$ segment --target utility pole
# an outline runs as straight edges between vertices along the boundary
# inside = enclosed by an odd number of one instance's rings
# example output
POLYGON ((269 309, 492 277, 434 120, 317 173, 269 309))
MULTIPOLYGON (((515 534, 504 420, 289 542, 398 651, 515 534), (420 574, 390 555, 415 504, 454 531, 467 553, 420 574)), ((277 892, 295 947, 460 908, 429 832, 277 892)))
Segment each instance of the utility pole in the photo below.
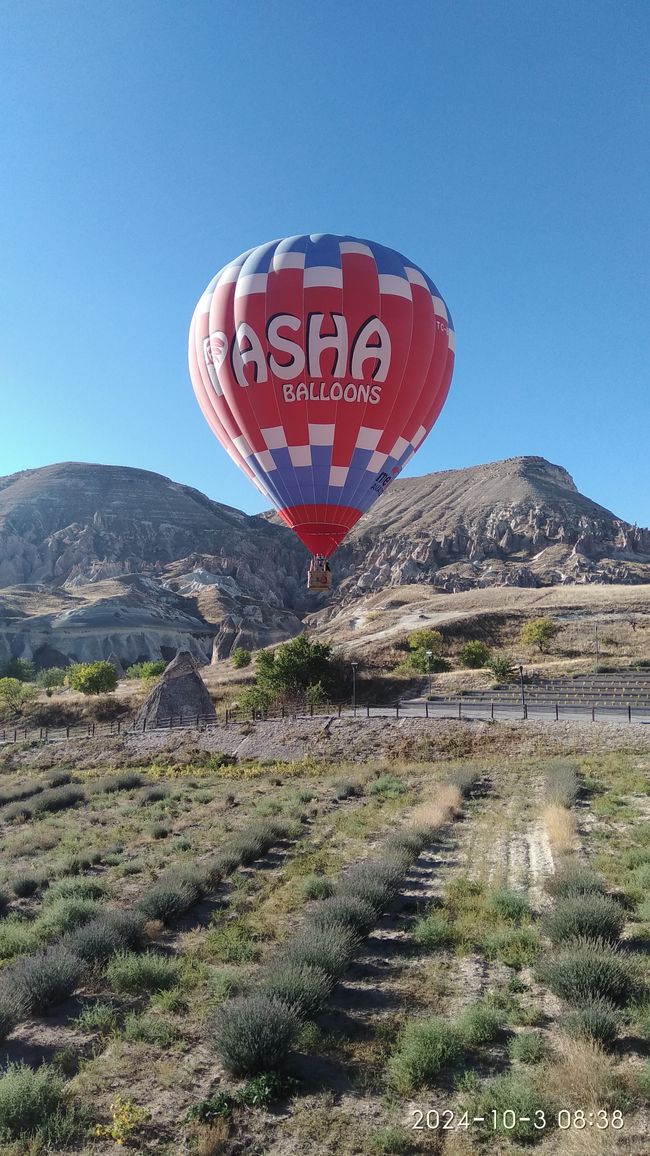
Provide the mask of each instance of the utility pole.
POLYGON ((522 710, 523 715, 525 716, 526 712, 525 692, 524 683, 523 665, 519 664, 521 700, 522 710))
POLYGON ((356 671, 358 664, 357 662, 352 662, 351 665, 352 671, 353 687, 352 700, 353 710, 353 714, 356 718, 356 671))
POLYGON ((427 669, 428 681, 428 694, 429 700, 431 697, 432 690, 431 681, 431 666, 432 650, 426 650, 427 669))
POLYGON ((598 627, 596 623, 595 628, 595 642, 596 662, 597 666, 599 662, 599 648, 598 627))

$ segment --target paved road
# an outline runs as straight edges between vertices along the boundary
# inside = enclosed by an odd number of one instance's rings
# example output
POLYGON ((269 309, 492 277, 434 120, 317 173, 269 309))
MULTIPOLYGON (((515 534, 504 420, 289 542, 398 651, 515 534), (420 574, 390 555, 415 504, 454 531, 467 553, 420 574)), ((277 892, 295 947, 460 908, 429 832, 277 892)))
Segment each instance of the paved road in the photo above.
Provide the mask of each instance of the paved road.
MULTIPOLYGON (((430 718, 471 719, 488 719, 492 717, 492 704, 468 701, 454 702, 425 702, 419 699, 401 702, 398 709, 394 706, 375 707, 357 706, 356 717, 422 717, 428 714, 430 718)), ((630 721, 627 708, 607 708, 595 707, 595 721, 625 723, 650 724, 650 708, 632 708, 630 721)), ((559 706, 559 721, 592 721, 592 708, 588 705, 577 704, 570 706, 559 706)), ((531 704, 526 707, 528 719, 550 720, 555 722, 555 705, 531 704)), ((521 704, 511 705, 495 703, 493 718, 523 719, 523 712, 521 704)), ((354 714, 351 708, 341 712, 347 717, 354 714)))

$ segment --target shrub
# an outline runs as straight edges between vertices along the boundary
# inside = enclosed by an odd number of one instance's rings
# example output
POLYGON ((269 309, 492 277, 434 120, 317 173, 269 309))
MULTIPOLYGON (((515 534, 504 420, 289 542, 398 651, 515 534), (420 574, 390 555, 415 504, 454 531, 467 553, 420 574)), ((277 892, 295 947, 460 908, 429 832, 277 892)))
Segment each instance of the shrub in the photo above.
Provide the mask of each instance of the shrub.
POLYGON ((6 677, 0 679, 0 718, 7 719, 16 719, 26 714, 38 693, 35 687, 16 678, 6 677))
POLYGON ((0 980, 0 1001, 15 1012, 18 1018, 46 1011, 49 1007, 62 1002, 73 992, 81 977, 84 967, 83 962, 63 946, 58 946, 18 959, 3 971, 0 980))
POLYGON ((544 1039, 539 1032, 525 1032, 515 1035, 510 1041, 507 1049, 510 1060, 535 1064, 542 1060, 546 1054, 546 1047, 544 1039))
POLYGON ((502 1029, 502 1014, 497 1008, 486 1003, 476 1003, 463 1009, 457 1019, 455 1026, 464 1047, 469 1049, 495 1041, 502 1029))
POLYGON ((71 933, 67 940, 67 944, 72 952, 87 962, 103 962, 116 952, 123 949, 140 947, 143 941, 143 919, 137 912, 110 910, 71 933))
POLYGON ((149 919, 162 921, 166 926, 172 924, 198 901, 202 894, 202 888, 198 878, 192 876, 188 873, 183 873, 175 880, 162 878, 149 889, 141 899, 139 903, 139 908, 149 919))
POLYGON ((41 941, 39 931, 33 922, 26 919, 22 916, 15 914, 0 922, 0 959, 8 959, 12 957, 34 949, 38 946, 41 941))
POLYGON ((84 1007, 73 1023, 83 1031, 93 1031, 105 1035, 112 1033, 116 1026, 116 1016, 115 1009, 108 1003, 97 1001, 84 1007))
POLYGON ((447 918, 443 915, 434 911, 418 920, 415 925, 413 935, 416 943, 424 949, 431 950, 446 946, 452 943, 454 939, 454 934, 452 926, 447 918))
POLYGON ((597 939, 612 943, 619 939, 625 922, 625 913, 617 902, 607 896, 598 894, 590 894, 577 897, 568 897, 559 901, 554 910, 547 916, 543 928, 553 944, 557 945, 567 940, 576 939, 597 939))
POLYGON ((604 884, 590 869, 578 864, 566 864, 554 875, 549 877, 546 882, 546 891, 557 900, 571 896, 578 896, 599 893, 604 893, 606 889, 604 884))
POLYGON ((4 892, 0 891, 0 920, 8 913, 9 909, 9 898, 4 892))
POLYGON ((73 877, 60 879, 51 884, 44 897, 44 904, 49 904, 61 899, 96 900, 103 898, 106 890, 105 885, 98 880, 73 877))
POLYGON ((548 802, 566 807, 571 807, 579 795, 580 783, 577 765, 565 760, 557 760, 546 771, 546 797, 548 802))
POLYGON ((358 796, 362 793, 360 783, 352 780, 342 780, 334 784, 333 795, 334 801, 341 801, 347 798, 358 796))
POLYGON ((180 975, 181 965, 179 961, 148 951, 141 954, 121 950, 110 959, 106 969, 107 984, 116 991, 130 993, 155 992, 176 986, 180 975))
POLYGON ((223 1004, 217 1014, 215 1029, 215 1044, 217 1052, 227 1069, 235 1075, 252 1075, 275 1070, 283 1065, 298 1029, 298 1020, 292 1008, 285 1001, 261 994, 245 997, 239 997, 223 1004))
POLYGON ((571 1036, 581 1038, 589 1038, 606 1048, 611 1047, 617 1036, 620 1024, 620 1016, 615 1006, 606 999, 597 997, 588 999, 580 1006, 569 1013, 563 1020, 561 1026, 571 1036))
POLYGON ((423 651, 426 655, 427 650, 431 651, 432 658, 440 657, 444 646, 444 640, 442 635, 438 630, 421 628, 412 632, 408 635, 407 642, 408 646, 411 651, 423 651))
POLYGON ((15 895, 20 898, 28 898, 35 894, 40 885, 39 879, 30 875, 20 875, 15 877, 11 880, 10 885, 15 895))
POLYGON ((54 728, 72 727, 81 723, 81 712, 79 708, 67 703, 58 701, 36 702, 29 704, 26 714, 30 724, 35 727, 54 728))
POLYGON ((156 1015, 148 1013, 139 1014, 130 1012, 125 1018, 123 1030, 124 1039, 132 1041, 140 1041, 151 1044, 160 1048, 168 1048, 179 1036, 178 1030, 166 1020, 156 1015))
POLYGON ((559 632, 559 628, 549 617, 543 617, 529 621, 524 624, 520 633, 520 641, 523 645, 532 646, 536 646, 540 652, 544 652, 548 650, 550 643, 559 632))
POLYGON ((397 1047, 389 1062, 388 1074, 390 1082, 400 1095, 411 1095, 421 1088, 432 1085, 442 1070, 453 1064, 460 1054, 462 1045, 459 1035, 453 1026, 438 1018, 412 1020, 406 1025, 398 1041, 397 1047))
POLYGON ((170 833, 170 827, 164 823, 160 822, 151 824, 149 828, 149 833, 152 838, 156 840, 166 838, 170 833))
POLYGON ((76 664, 71 666, 66 673, 66 681, 74 689, 86 695, 94 695, 107 693, 115 690, 118 682, 116 670, 110 662, 99 661, 94 663, 76 664))
POLYGON ((340 880, 338 888, 339 893, 357 895, 372 906, 376 914, 380 914, 387 910, 399 890, 402 874, 401 868, 389 859, 378 859, 354 864, 340 880))
POLYGON ((82 788, 72 785, 67 785, 39 793, 30 803, 30 810, 33 816, 46 812, 54 812, 74 806, 86 798, 82 788))
POLYGON ((140 679, 144 680, 161 677, 166 667, 167 663, 163 659, 152 661, 145 661, 131 665, 125 671, 125 675, 127 679, 140 679))
POLYGON ((111 775, 104 776, 96 781, 95 785, 95 789, 101 792, 112 793, 124 790, 130 790, 141 786, 144 780, 141 774, 135 771, 127 770, 123 770, 111 775))
POLYGON ((632 962, 616 948, 585 940, 556 951, 545 958, 537 969, 538 978, 550 988, 555 994, 571 1003, 583 1004, 602 997, 616 1006, 624 1006, 639 992, 640 986, 637 974, 632 962))
POLYGON ((324 900, 309 913, 309 921, 312 926, 325 929, 336 927, 345 927, 364 935, 369 931, 375 921, 375 912, 372 905, 355 894, 344 895, 335 895, 324 900))
POLYGON ((378 777, 370 782, 366 788, 366 794, 373 796, 378 795, 386 797, 396 797, 408 791, 408 787, 402 780, 391 774, 387 774, 378 777))
POLYGON ((298 934, 292 942, 288 944, 283 953, 283 960, 291 964, 314 966, 320 968, 333 978, 338 978, 348 969, 360 943, 359 937, 348 928, 335 926, 322 928, 307 925, 298 934))
POLYGON ((43 689, 52 689, 64 686, 67 670, 62 667, 52 667, 39 671, 35 679, 36 685, 43 689))
POLYGON ((514 665, 511 656, 507 654, 493 655, 488 661, 487 665, 494 677, 500 682, 507 682, 513 679, 514 675, 514 665))
POLYGON ((464 667, 472 669, 477 669, 485 667, 490 660, 491 656, 490 648, 484 643, 478 640, 469 640, 463 644, 459 652, 459 661, 464 667))
POLYGON ((475 767, 470 766, 468 767, 460 767, 452 769, 446 777, 446 783, 457 788, 463 798, 468 798, 471 794, 474 788, 482 777, 482 771, 475 767))
POLYGON ((53 1066, 44 1063, 35 1070, 24 1064, 10 1064, 0 1074, 0 1140, 7 1142, 23 1140, 32 1137, 37 1137, 48 1146, 46 1151, 51 1151, 51 1143, 58 1145, 65 1140, 71 1140, 75 1130, 75 1114, 67 1111, 67 1095, 63 1079, 53 1066))
POLYGON ((386 1126, 375 1132, 372 1141, 372 1150, 379 1156, 399 1156, 412 1152, 412 1138, 410 1133, 407 1129, 397 1126, 386 1126))
POLYGON ((234 667, 237 669, 241 669, 250 665, 251 661, 251 653, 249 650, 242 648, 236 648, 230 653, 230 658, 234 667))
POLYGON ((400 856, 404 853, 408 853, 411 863, 415 862, 421 853, 426 843, 426 838, 422 832, 410 831, 402 831, 394 834, 387 839, 383 846, 384 854, 389 858, 396 854, 400 856))
POLYGON ((519 924, 531 915, 530 907, 526 898, 522 893, 503 887, 493 890, 487 897, 487 908, 501 919, 514 924, 519 924))
POLYGON ((273 968, 262 986, 263 993, 269 997, 278 999, 289 1005, 300 1018, 307 1018, 317 1012, 326 1001, 332 989, 332 978, 321 968, 311 965, 281 962, 273 968))
POLYGON ((144 788, 138 797, 138 802, 143 805, 154 803, 163 800, 169 796, 169 791, 167 787, 153 785, 144 788))
POLYGON ((332 895, 334 888, 332 880, 328 876, 316 875, 309 875, 302 882, 300 890, 303 897, 308 900, 319 899, 326 899, 332 895))
POLYGON ((482 1083, 480 1090, 470 1109, 470 1117, 483 1116, 486 1122, 483 1128, 490 1135, 492 1145, 496 1134, 505 1134, 512 1139, 522 1142, 533 1142, 539 1139, 542 1133, 534 1127, 539 1118, 534 1114, 540 1110, 549 1115, 549 1106, 535 1081, 523 1071, 519 1070, 487 1080, 482 1083), (514 1127, 508 1127, 514 1116, 514 1127), (496 1111, 496 1118, 491 1114, 496 1111))
POLYGON ((40 934, 46 939, 55 938, 84 924, 95 918, 101 910, 100 906, 93 900, 60 897, 47 904, 37 923, 40 934))
POLYGON ((487 958, 493 960, 499 960, 508 966, 515 968, 520 968, 528 966, 534 962, 540 949, 540 944, 537 932, 531 928, 514 928, 485 933, 482 939, 482 947, 487 958))
POLYGON ((23 682, 33 682, 35 674, 33 661, 22 658, 13 658, 0 667, 0 678, 6 678, 23 682))

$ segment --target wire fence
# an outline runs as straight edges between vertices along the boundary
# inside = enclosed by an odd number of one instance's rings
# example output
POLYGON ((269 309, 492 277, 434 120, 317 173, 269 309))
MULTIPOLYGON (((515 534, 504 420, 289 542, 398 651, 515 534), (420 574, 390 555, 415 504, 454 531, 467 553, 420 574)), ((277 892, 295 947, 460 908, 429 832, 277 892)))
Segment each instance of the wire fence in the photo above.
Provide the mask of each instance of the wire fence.
POLYGON ((350 717, 361 720, 375 717, 414 718, 454 718, 458 719, 511 717, 515 714, 522 719, 534 718, 570 721, 577 716, 589 718, 593 721, 650 722, 650 701, 612 705, 580 702, 512 702, 473 700, 459 698, 417 702, 399 700, 391 704, 361 703, 295 704, 291 707, 281 706, 276 710, 257 710, 246 712, 233 708, 212 716, 184 713, 151 722, 119 719, 107 722, 88 722, 58 727, 44 726, 37 727, 19 721, 0 727, 0 743, 64 741, 70 739, 142 734, 162 731, 183 730, 208 730, 236 723, 274 721, 283 719, 296 721, 311 717, 335 718, 350 717))

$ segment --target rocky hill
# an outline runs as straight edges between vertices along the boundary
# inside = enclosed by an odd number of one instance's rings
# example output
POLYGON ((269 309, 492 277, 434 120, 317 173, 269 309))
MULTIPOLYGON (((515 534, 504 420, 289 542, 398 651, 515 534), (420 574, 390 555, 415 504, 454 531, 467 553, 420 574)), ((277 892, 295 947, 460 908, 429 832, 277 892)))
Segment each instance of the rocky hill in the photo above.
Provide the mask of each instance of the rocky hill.
POLYGON ((339 570, 346 574, 339 587, 339 598, 354 599, 361 593, 409 583, 427 583, 446 593, 488 586, 542 587, 568 583, 647 583, 650 579, 650 531, 631 525, 580 493, 567 471, 538 457, 518 457, 495 463, 431 474, 420 478, 397 480, 354 529, 337 556, 339 570))
POLYGON ((307 558, 303 547, 274 515, 251 517, 159 475, 132 468, 63 463, 0 478, 0 660, 24 654, 44 666, 117 654, 125 662, 171 654, 181 647, 203 661, 228 656, 233 646, 263 646, 299 632, 306 612, 320 611, 321 622, 381 589, 416 583, 446 594, 488 586, 547 587, 566 583, 650 583, 650 532, 628 524, 578 492, 568 472, 540 458, 524 457, 497 463, 396 481, 357 526, 333 560, 335 589, 329 602, 308 597, 303 585, 307 558))

